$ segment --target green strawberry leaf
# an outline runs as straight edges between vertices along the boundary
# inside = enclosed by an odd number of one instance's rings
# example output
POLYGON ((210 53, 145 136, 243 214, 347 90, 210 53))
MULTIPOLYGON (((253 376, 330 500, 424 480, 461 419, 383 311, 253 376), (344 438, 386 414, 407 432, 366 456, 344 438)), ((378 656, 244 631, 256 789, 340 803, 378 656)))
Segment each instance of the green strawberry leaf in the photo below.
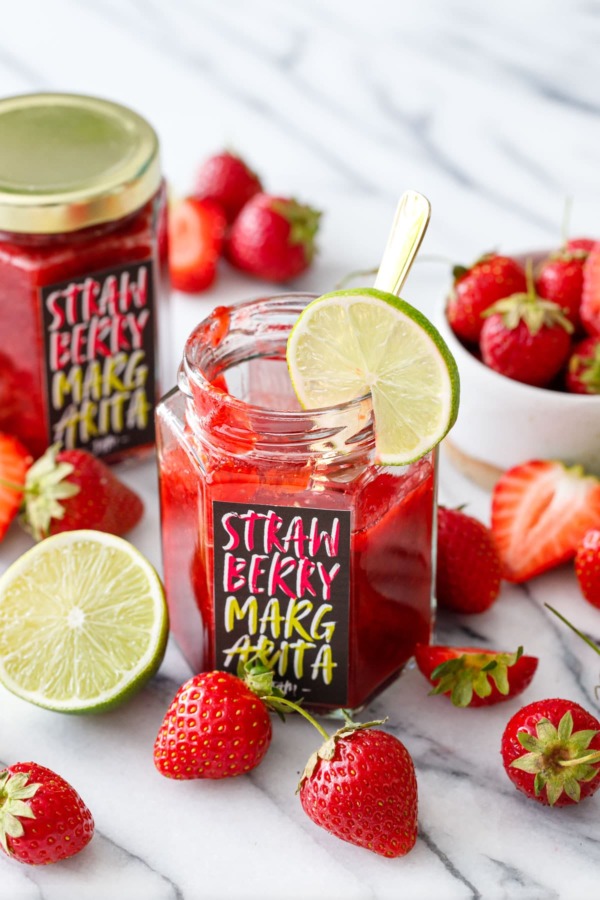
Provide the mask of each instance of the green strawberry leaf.
POLYGON ((482 699, 488 697, 492 692, 492 682, 500 693, 507 697, 510 690, 508 669, 514 665, 523 654, 523 647, 519 647, 515 653, 464 653, 458 657, 454 657, 438 665, 431 673, 430 680, 436 683, 429 694, 450 694, 452 703, 458 707, 465 707, 469 705, 474 694, 482 699))

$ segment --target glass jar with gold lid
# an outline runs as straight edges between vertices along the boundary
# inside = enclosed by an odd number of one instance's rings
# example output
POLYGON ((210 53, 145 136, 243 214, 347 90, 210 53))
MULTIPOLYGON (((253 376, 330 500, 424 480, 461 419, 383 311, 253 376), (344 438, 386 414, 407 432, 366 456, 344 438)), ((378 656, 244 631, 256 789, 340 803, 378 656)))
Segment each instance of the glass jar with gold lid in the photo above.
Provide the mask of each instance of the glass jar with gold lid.
POLYGON ((154 407, 159 396, 161 348, 166 345, 167 249, 165 188, 160 169, 158 137, 147 121, 130 109, 103 99, 71 94, 43 93, 0 99, 0 430, 16 435, 36 457, 56 441, 67 448, 80 447, 111 461, 142 453, 154 445, 154 407))

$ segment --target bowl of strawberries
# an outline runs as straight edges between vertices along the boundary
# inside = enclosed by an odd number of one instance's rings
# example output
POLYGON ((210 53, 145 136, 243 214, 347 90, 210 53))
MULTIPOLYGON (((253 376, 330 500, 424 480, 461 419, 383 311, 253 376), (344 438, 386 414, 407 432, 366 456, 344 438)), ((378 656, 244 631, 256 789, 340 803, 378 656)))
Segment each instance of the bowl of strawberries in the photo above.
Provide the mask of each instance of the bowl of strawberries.
POLYGON ((445 444, 449 458, 464 473, 485 487, 491 487, 503 471, 528 459, 556 459, 570 465, 579 463, 589 473, 600 475, 600 241, 582 238, 567 241, 558 249, 511 255, 488 254, 469 267, 454 267, 452 285, 437 323, 457 362, 461 378, 461 404, 458 419, 445 444))

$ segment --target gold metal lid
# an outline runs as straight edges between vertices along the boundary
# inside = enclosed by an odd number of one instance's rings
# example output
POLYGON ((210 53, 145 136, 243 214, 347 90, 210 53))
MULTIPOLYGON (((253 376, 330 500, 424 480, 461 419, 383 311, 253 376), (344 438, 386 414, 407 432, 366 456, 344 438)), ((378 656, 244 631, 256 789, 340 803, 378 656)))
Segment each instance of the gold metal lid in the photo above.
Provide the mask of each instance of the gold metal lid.
POLYGON ((103 99, 71 94, 40 93, 0 99, 0 230, 21 233, 62 233, 121 218, 141 207, 155 193, 161 181, 158 138, 152 127, 141 117, 130 109, 103 99))

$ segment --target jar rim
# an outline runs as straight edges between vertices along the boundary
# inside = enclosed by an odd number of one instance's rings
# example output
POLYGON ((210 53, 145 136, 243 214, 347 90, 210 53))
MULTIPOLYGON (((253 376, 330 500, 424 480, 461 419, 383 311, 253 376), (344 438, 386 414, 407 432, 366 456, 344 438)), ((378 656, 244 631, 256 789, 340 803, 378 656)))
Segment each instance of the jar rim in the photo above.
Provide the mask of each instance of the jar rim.
POLYGON ((0 99, 0 126, 2 133, 0 152, 0 231, 19 234, 52 234, 67 233, 122 218, 142 207, 158 190, 161 180, 158 138, 154 130, 144 118, 129 108, 102 98, 66 93, 35 93, 0 99))
POLYGON ((270 311, 295 312, 300 313, 308 303, 317 298, 320 294, 304 292, 287 292, 263 297, 259 297, 233 304, 215 307, 194 329, 188 337, 184 346, 182 365, 180 366, 178 382, 180 388, 187 396, 191 396, 187 381, 191 378, 197 386, 213 395, 232 407, 245 411, 267 419, 271 417, 292 423, 305 421, 308 414, 313 420, 325 419, 336 413, 350 412, 358 409, 367 402, 371 403, 371 396, 369 392, 359 397, 332 405, 307 409, 289 410, 274 409, 249 403, 228 393, 223 401, 223 391, 214 385, 196 364, 196 360, 191 358, 216 316, 258 311, 267 304, 270 311))

